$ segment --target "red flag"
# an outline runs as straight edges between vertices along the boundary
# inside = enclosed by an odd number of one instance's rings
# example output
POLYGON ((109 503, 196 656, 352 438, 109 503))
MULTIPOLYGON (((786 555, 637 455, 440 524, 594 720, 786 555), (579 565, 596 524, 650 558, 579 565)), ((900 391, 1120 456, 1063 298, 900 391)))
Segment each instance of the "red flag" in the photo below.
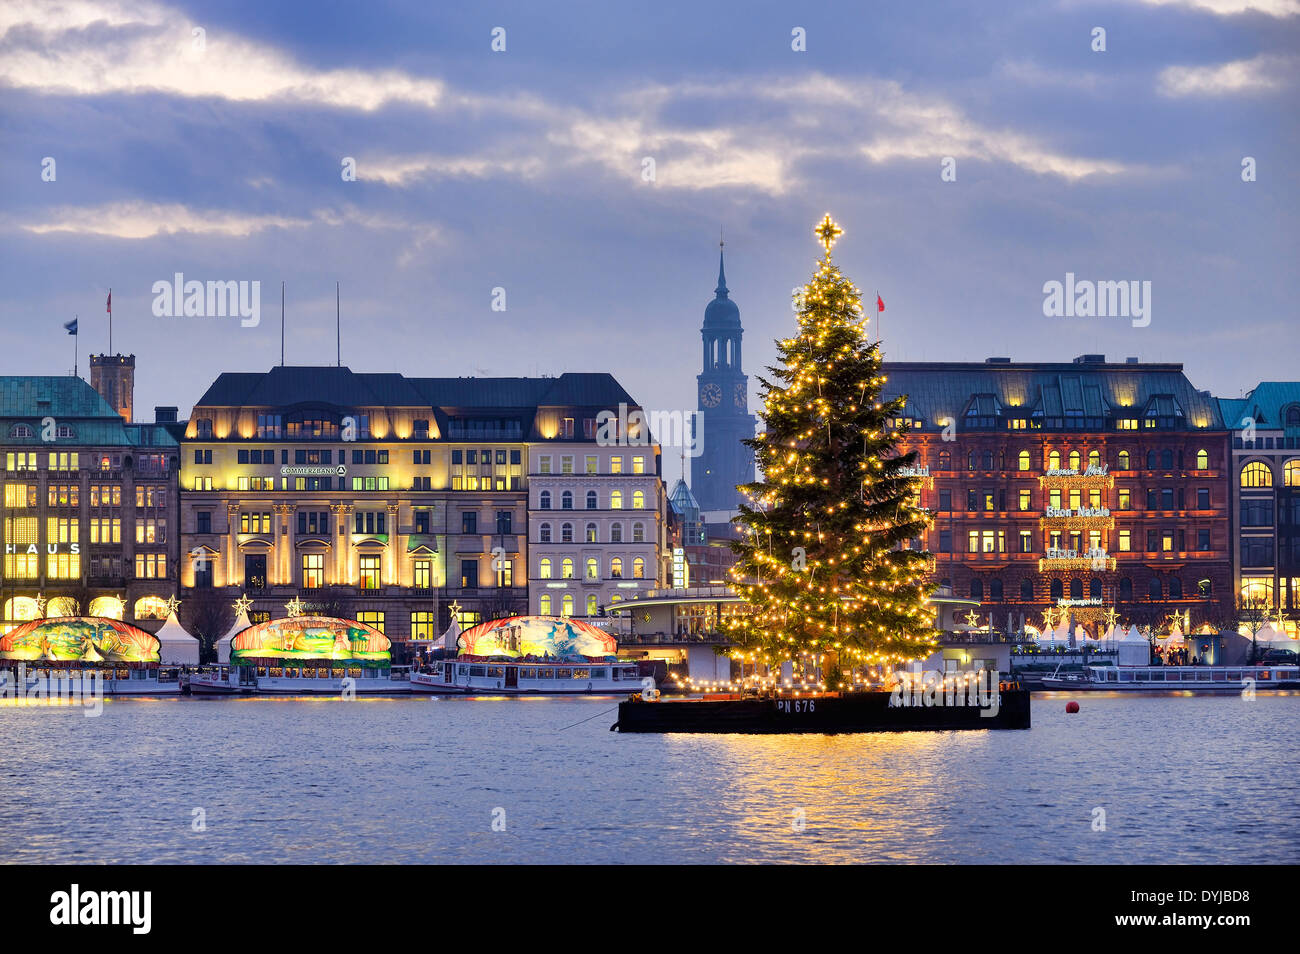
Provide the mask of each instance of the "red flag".
POLYGON ((111 314, 111 289, 108 294, 106 305, 106 309, 107 313, 111 314))
POLYGON ((885 311, 885 304, 878 294, 876 305, 878 313, 885 311))

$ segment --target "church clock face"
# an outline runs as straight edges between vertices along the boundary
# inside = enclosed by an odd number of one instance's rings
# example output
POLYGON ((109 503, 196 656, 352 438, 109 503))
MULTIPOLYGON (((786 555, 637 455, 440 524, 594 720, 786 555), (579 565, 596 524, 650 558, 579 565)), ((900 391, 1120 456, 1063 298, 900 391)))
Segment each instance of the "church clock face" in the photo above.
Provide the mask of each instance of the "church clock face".
POLYGON ((746 408, 747 402, 747 385, 743 383, 735 384, 733 400, 736 407, 742 410, 746 408))
POLYGON ((722 392, 720 387, 715 383, 708 383, 701 388, 700 395, 700 399, 703 406, 710 408, 715 408, 720 404, 722 397, 722 392))

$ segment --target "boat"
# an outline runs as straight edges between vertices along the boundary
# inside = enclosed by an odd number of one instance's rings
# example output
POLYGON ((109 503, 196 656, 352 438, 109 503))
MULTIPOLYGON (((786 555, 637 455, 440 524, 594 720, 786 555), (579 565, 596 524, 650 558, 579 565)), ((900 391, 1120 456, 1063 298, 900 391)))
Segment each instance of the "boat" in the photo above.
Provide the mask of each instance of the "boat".
POLYGON ((1042 687, 1047 690, 1125 692, 1156 692, 1239 693, 1251 686, 1256 690, 1300 689, 1300 666, 1189 666, 1108 666, 1088 665, 1078 672, 1062 673, 1058 671, 1042 678, 1042 687))
POLYGON ((432 662, 422 671, 412 673, 409 682, 410 691, 417 694, 460 695, 486 694, 527 695, 623 694, 641 688, 641 679, 636 663, 610 658, 567 658, 517 659, 465 656, 432 662))
POLYGON ((235 635, 230 641, 230 665, 209 686, 191 681, 191 692, 231 695, 246 691, 258 694, 297 695, 402 694, 410 692, 409 667, 391 665, 389 638, 371 626, 354 620, 315 616, 293 616, 252 625, 235 635))
POLYGON ((187 681, 188 694, 195 696, 227 696, 252 693, 255 683, 250 677, 251 667, 222 665, 214 669, 207 669, 190 674, 187 681))
POLYGON ((181 694, 180 667, 160 663, 160 642, 154 635, 116 619, 88 615, 84 617, 48 617, 24 622, 0 636, 0 696, 30 699, 68 698, 70 694, 135 695, 181 694))
POLYGON ((30 669, 26 663, 20 663, 15 667, 0 667, 0 698, 51 699, 91 695, 97 691, 104 696, 156 696, 179 695, 181 691, 180 667, 151 664, 135 664, 124 667, 44 663, 30 669))

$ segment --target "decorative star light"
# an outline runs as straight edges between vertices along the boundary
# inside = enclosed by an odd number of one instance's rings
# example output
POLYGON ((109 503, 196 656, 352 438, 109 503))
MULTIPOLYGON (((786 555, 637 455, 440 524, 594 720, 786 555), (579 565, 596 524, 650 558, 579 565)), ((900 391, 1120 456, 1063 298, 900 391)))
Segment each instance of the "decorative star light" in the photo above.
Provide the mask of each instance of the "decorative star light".
POLYGON ((1284 632, 1284 625, 1289 619, 1280 605, 1275 614, 1271 619, 1275 629, 1280 632, 1284 632))
POLYGON ((458 623, 460 614, 462 609, 458 601, 454 600, 449 606, 450 615, 452 620, 458 623))
POLYGON ((303 603, 296 595, 292 600, 284 605, 290 617, 296 617, 304 615, 303 607, 303 603))
POLYGON ((1042 613, 1045 629, 1054 629, 1057 619, 1057 614, 1054 608, 1049 607, 1042 613))
POLYGON ((33 599, 36 607, 36 618, 44 618, 48 601, 44 596, 38 594, 38 596, 33 599))
POLYGON ((234 608, 237 616, 247 612, 251 607, 254 601, 243 594, 234 601, 234 608))
POLYGON ((973 609, 967 613, 965 618, 969 628, 976 628, 979 624, 979 616, 973 609))
POLYGON ((843 231, 831 218, 827 212, 813 232, 825 249, 826 258, 830 257, 831 249, 843 231))
POLYGON ((183 602, 173 594, 166 601, 167 611, 169 616, 177 613, 179 605, 183 602))
POLYGON ((1104 615, 1108 630, 1114 628, 1120 615, 1111 606, 1104 615))

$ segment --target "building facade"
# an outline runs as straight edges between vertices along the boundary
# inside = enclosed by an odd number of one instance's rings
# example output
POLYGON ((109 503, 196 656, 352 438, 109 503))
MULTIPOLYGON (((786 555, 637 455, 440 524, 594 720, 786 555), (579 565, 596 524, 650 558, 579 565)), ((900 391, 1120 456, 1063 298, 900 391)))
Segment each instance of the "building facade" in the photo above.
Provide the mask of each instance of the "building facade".
MULTIPOLYGON (((224 590, 230 600, 242 593, 252 599, 251 620, 283 615, 285 603, 299 597, 308 608, 358 619, 386 632, 400 654, 406 641, 437 639, 449 624, 454 603, 462 627, 486 619, 529 611, 529 553, 530 514, 530 468, 542 467, 540 445, 552 446, 553 467, 572 456, 583 470, 596 441, 585 434, 599 410, 631 401, 608 374, 566 374, 556 378, 421 378, 353 372, 345 367, 277 367, 266 373, 222 374, 194 406, 181 447, 183 586, 224 590)), ((640 493, 653 508, 648 489, 628 482, 626 494, 640 493)), ((658 455, 647 449, 647 470, 657 475, 658 455)), ((572 615, 585 615, 589 601, 573 601, 572 615)), ((552 610, 561 614, 567 605, 557 599, 552 610)))
POLYGON ((902 452, 916 451, 922 505, 934 515, 928 538, 912 542, 934 554, 934 582, 981 604, 998 626, 1037 625, 1046 609, 1069 611, 1080 624, 1096 626, 1104 607, 1137 624, 1162 624, 1169 613, 1191 611, 1193 624, 1224 621, 1229 616, 1233 590, 1228 435, 1216 400, 1191 385, 1179 364, 1107 363, 1102 355, 1085 355, 1069 363, 1015 363, 1003 357, 979 363, 885 363, 885 396, 907 395, 902 452))
MULTIPOLYGON (((20 622, 44 616, 99 615, 123 620, 154 631, 167 616, 167 600, 177 593, 178 539, 178 443, 173 433, 174 409, 159 409, 159 420, 152 424, 130 423, 86 381, 72 376, 12 376, 0 378, 0 438, 5 468, 0 513, 5 551, 0 596, 5 631, 20 622)), ((130 382, 110 374, 121 407, 131 407, 130 382)), ((92 364, 101 359, 117 367, 134 367, 134 356, 92 356, 92 364)))
MULTIPOLYGON (((1241 399, 1219 399, 1222 416, 1231 432, 1231 462, 1228 474, 1233 516, 1232 548, 1235 572, 1234 589, 1241 604, 1293 611, 1294 618, 1300 608, 1300 382, 1262 382, 1241 399)), ((1282 622, 1291 633, 1296 632, 1295 618, 1282 622)))
POLYGON ((737 485, 753 482, 755 473, 754 454, 742 441, 755 437, 755 417, 748 410, 748 376, 743 372, 742 353, 743 330, 738 307, 729 297, 722 256, 720 252, 719 276, 714 299, 707 305, 702 329, 702 369, 697 378, 696 440, 701 451, 691 463, 691 488, 713 537, 730 537, 734 535, 729 522, 743 499, 737 485))

